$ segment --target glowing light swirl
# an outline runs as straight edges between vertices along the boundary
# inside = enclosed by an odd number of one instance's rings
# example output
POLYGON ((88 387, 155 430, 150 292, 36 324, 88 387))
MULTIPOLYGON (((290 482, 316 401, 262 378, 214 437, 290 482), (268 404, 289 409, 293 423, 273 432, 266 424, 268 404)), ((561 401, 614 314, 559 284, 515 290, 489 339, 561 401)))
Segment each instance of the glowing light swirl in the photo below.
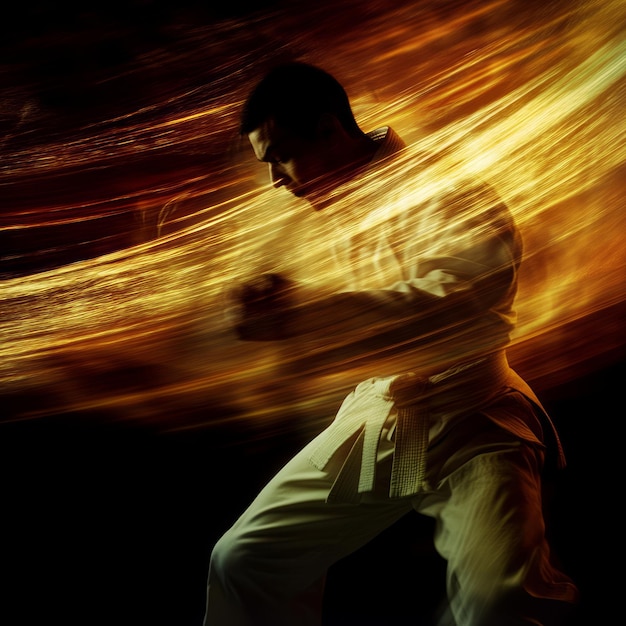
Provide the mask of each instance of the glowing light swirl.
MULTIPOLYGON (((117 419, 156 421, 169 429, 238 418, 278 419, 295 412, 323 419, 357 372, 321 371, 319 381, 280 368, 285 355, 270 346, 235 342, 225 318, 225 295, 232 280, 265 267, 325 282, 335 281, 314 221, 307 208, 259 183, 233 138, 233 125, 248 76, 233 69, 231 95, 228 81, 220 81, 211 95, 192 91, 104 123, 91 125, 70 138, 14 150, 2 163, 3 188, 25 190, 4 213, 0 225, 4 236, 75 224, 133 212, 140 213, 151 235, 113 252, 1 282, 0 383, 12 420, 63 412, 101 411, 117 419), (110 189, 84 189, 80 199, 48 198, 44 189, 27 188, 29 178, 87 171, 171 152, 171 172, 120 178, 110 189), (213 147, 211 170, 202 169, 203 146, 213 147)), ((625 12, 618 1, 559 7, 535 20, 528 14, 509 24, 504 20, 508 2, 476 3, 452 8, 452 17, 437 13, 437 4, 376 9, 350 37, 338 30, 320 32, 342 9, 322 9, 306 30, 297 17, 284 12, 247 24, 229 25, 235 34, 254 27, 269 40, 283 31, 277 50, 292 47, 346 78, 358 118, 366 128, 389 123, 412 142, 407 173, 423 162, 421 182, 435 187, 465 173, 484 177, 502 193, 521 224, 526 241, 527 258, 518 303, 520 322, 516 335, 516 358, 538 377, 565 358, 571 374, 588 353, 560 354, 548 337, 567 323, 626 300, 623 200, 626 129, 624 121, 626 57, 625 12), (300 27, 293 42, 284 37, 295 21, 300 27)), ((596 355, 620 345, 617 334, 606 332, 593 348, 596 355)), ((424 193, 414 179, 406 183, 408 196, 424 193)), ((236 67, 236 59, 225 59, 225 67, 236 67)))

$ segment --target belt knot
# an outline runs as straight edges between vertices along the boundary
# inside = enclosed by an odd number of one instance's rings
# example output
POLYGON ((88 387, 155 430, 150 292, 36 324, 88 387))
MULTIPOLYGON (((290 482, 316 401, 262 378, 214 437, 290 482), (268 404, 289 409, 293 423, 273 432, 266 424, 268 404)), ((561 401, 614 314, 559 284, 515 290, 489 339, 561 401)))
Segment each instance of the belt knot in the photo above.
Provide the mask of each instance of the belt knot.
POLYGON ((428 378, 412 372, 409 372, 398 376, 391 382, 389 389, 389 393, 398 408, 401 408, 417 404, 424 401, 432 385, 428 378))

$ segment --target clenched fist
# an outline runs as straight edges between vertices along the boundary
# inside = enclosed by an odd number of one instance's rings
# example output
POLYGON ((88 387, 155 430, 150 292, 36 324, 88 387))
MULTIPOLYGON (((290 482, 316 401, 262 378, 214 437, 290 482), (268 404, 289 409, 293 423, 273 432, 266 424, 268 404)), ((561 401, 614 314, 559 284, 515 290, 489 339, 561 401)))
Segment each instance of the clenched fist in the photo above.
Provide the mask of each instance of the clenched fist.
POLYGON ((232 290, 229 295, 232 305, 233 324, 235 331, 240 339, 264 341, 283 339, 289 337, 289 320, 293 305, 293 295, 295 284, 279 274, 267 273, 232 290))

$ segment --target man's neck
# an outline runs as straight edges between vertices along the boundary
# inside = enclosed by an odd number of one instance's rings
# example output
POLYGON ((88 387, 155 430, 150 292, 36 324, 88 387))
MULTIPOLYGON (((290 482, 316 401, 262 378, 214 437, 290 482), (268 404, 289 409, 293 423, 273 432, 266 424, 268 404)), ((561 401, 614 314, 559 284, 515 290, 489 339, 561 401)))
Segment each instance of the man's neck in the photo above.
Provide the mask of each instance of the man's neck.
POLYGON ((377 142, 368 136, 364 134, 356 138, 352 138, 350 144, 346 145, 342 158, 344 165, 338 170, 331 186, 316 198, 309 201, 316 211, 321 211, 337 201, 342 195, 342 188, 359 176, 373 159, 378 147, 377 142))

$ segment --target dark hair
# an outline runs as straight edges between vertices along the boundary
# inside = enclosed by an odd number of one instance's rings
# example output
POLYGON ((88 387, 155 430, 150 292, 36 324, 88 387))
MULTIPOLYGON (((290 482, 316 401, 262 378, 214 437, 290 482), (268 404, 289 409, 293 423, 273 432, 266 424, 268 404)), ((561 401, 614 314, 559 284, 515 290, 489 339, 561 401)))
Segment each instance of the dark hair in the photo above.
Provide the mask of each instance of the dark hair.
POLYGON ((332 76, 320 68, 301 62, 291 62, 274 67, 253 89, 244 105, 240 122, 240 135, 246 135, 258 128, 271 117, 277 124, 303 138, 312 138, 315 134, 319 120, 325 114, 331 114, 335 116, 347 132, 353 135, 362 133, 355 120, 348 97, 342 85, 332 76))

